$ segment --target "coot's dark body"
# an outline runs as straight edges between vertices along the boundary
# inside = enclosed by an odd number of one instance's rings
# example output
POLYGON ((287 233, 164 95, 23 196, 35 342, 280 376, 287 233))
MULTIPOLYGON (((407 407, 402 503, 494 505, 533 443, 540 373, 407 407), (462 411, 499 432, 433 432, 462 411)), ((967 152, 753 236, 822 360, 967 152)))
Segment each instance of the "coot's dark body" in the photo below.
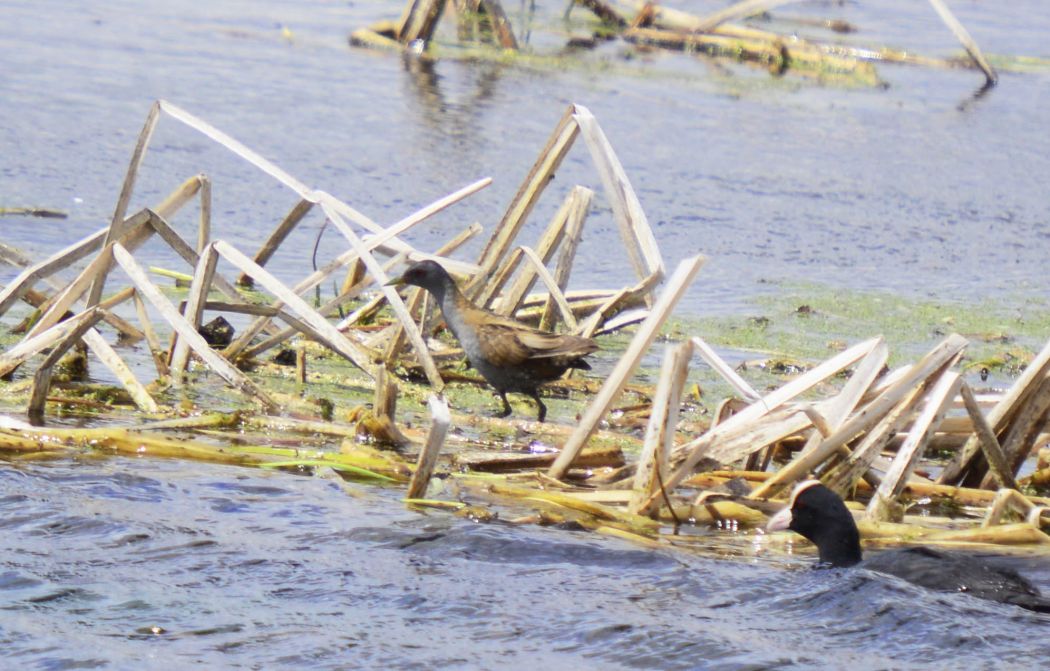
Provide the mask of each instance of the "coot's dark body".
POLYGON ((1014 570, 1008 567, 990 564, 970 556, 940 551, 925 547, 915 547, 887 551, 872 555, 859 565, 863 568, 897 576, 912 583, 937 591, 966 593, 981 598, 1020 606, 1034 611, 1050 613, 1050 599, 1043 597, 1034 585, 1014 570))
POLYGON ((989 564, 970 556, 919 547, 886 551, 863 560, 857 527, 851 514, 839 496, 814 479, 799 484, 793 492, 790 505, 772 518, 767 526, 768 530, 790 529, 809 539, 817 546, 821 564, 834 567, 860 567, 896 576, 919 586, 942 592, 959 592, 994 601, 1015 605, 1038 612, 1050 613, 1050 600, 1042 596, 1037 588, 1013 569, 989 564))

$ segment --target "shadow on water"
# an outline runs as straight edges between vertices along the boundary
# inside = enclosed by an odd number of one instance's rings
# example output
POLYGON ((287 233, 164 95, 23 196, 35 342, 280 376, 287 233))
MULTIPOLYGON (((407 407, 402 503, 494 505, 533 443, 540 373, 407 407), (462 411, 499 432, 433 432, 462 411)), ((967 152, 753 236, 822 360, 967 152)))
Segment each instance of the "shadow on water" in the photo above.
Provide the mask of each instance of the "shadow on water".
POLYGON ((960 112, 964 112, 987 97, 997 85, 997 82, 992 80, 986 80, 983 84, 970 95, 963 99, 956 107, 960 112))
POLYGON ((681 551, 650 551, 580 532, 471 522, 444 514, 417 515, 397 505, 398 491, 371 490, 362 498, 348 498, 323 481, 219 466, 112 459, 85 473, 82 463, 61 461, 0 467, 0 518, 8 548, 0 565, 0 642, 7 656, 47 669, 203 664, 213 668, 498 668, 760 669, 765 668, 935 668, 963 656, 977 668, 1017 668, 1037 663, 1042 653, 1028 643, 1050 633, 1050 618, 960 595, 934 594, 885 576, 859 571, 809 571, 809 560, 764 556, 724 559, 681 551))
POLYGON ((417 123, 440 132, 441 137, 473 139, 475 144, 484 140, 475 130, 488 112, 486 103, 492 99, 499 83, 504 66, 493 63, 479 63, 458 71, 471 82, 461 89, 456 99, 451 100, 442 87, 443 76, 439 73, 438 62, 405 53, 402 57, 404 72, 408 75, 405 88, 416 104, 409 106, 417 113, 417 123))

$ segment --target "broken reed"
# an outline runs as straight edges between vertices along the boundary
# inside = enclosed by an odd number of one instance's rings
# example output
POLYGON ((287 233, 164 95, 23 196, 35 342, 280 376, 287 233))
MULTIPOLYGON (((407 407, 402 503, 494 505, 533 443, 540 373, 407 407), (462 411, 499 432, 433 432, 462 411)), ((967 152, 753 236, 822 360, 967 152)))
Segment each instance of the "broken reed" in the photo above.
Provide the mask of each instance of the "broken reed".
MULTIPOLYGON (((703 53, 762 64, 778 75, 790 70, 824 77, 831 73, 846 73, 873 86, 879 82, 872 63, 897 62, 945 68, 957 67, 959 62, 914 55, 908 52, 882 48, 855 47, 839 43, 822 43, 800 38, 796 33, 784 34, 729 23, 766 13, 793 0, 744 0, 706 16, 699 16, 646 1, 634 0, 575 0, 578 4, 593 14, 601 24, 590 43, 592 47, 614 35, 630 43, 646 47, 703 53)), ((399 51, 406 50, 425 59, 431 57, 429 46, 433 41, 442 15, 450 8, 454 12, 460 41, 489 43, 503 51, 516 51, 520 48, 509 20, 498 0, 408 0, 399 21, 384 21, 356 31, 349 37, 351 45, 399 51)), ((931 6, 964 47, 972 66, 982 71, 985 77, 983 92, 997 83, 998 77, 974 40, 942 0, 930 0, 931 6)), ((826 26, 836 31, 837 23, 812 21, 811 25, 826 26)), ((572 38, 569 46, 583 44, 586 40, 572 38)))
MULTIPOLYGON (((574 104, 568 108, 484 248, 477 265, 447 257, 481 228, 475 224, 432 254, 419 251, 399 238, 414 226, 492 183, 484 178, 385 228, 326 192, 308 187, 219 129, 166 101, 157 101, 150 110, 135 147, 110 225, 36 263, 13 251, 4 256, 24 268, 0 293, 0 315, 21 298, 38 309, 23 341, 0 353, 0 372, 9 375, 39 353, 50 352, 35 372, 27 412, 35 422, 44 422, 53 368, 64 353, 82 340, 109 367, 142 411, 159 417, 169 414, 95 328, 102 322, 113 323, 127 338, 146 339, 159 380, 177 387, 185 385, 191 355, 270 414, 282 405, 238 367, 246 360, 299 335, 321 344, 372 378, 380 379, 385 368, 402 365, 402 349, 407 343, 434 391, 440 392, 445 382, 415 320, 425 320, 419 293, 407 305, 386 282, 388 269, 407 260, 437 259, 452 272, 468 277, 470 291, 503 314, 514 315, 523 304, 540 307, 539 320, 549 328, 560 318, 569 331, 589 335, 629 325, 650 316, 644 309, 612 322, 623 310, 654 302, 654 292, 664 273, 661 255, 635 193, 613 149, 588 109, 574 104), (140 169, 157 123, 166 116, 189 126, 292 190, 300 198, 252 257, 224 239, 212 239, 211 182, 204 174, 187 179, 156 207, 125 216, 140 169), (583 294, 566 291, 594 191, 582 186, 573 187, 535 248, 518 244, 517 238, 533 207, 550 185, 555 170, 580 135, 584 139, 619 226, 627 256, 640 279, 636 285, 583 294), (263 267, 311 210, 317 212, 346 239, 349 249, 290 288, 263 267), (176 307, 154 283, 134 256, 150 240, 160 240, 192 269, 187 299, 176 307), (205 311, 255 315, 254 321, 222 351, 213 350, 198 333, 205 311), (340 295, 315 310, 302 297, 331 275, 345 269, 348 276, 340 295), (197 196, 201 212, 193 245, 183 238, 168 220, 197 196), (221 258, 239 270, 237 284, 267 291, 275 298, 268 306, 246 301, 234 284, 216 271, 221 258), (393 311, 394 321, 378 333, 352 338, 358 320, 385 305, 393 311), (382 293, 334 326, 327 317, 371 286, 382 293), (157 311, 174 334, 168 348, 163 346, 146 308, 157 311), (140 329, 115 315, 112 309, 132 299, 140 329), (72 281, 62 285, 55 274, 85 259, 89 262, 72 281), (131 284, 103 301, 101 288, 122 278, 131 284), (547 288, 546 297, 536 304, 529 293, 538 280, 547 288), (49 297, 33 287, 43 281, 56 289, 49 297), (393 257, 381 264, 375 254, 393 257), (224 300, 209 300, 218 291, 224 300), (556 260, 554 273, 545 267, 556 260)), ((447 424, 441 398, 434 399, 430 447, 438 449, 447 424)), ((378 426, 394 427, 393 409, 375 420, 378 426)), ((432 469, 433 458, 425 454, 417 471, 432 469)), ((299 357, 299 376, 304 377, 305 362, 299 357)))
MULTIPOLYGON (((619 325, 642 321, 630 344, 543 474, 508 475, 503 480, 533 479, 536 487, 498 486, 500 476, 463 476, 465 483, 486 482, 486 496, 543 502, 547 516, 569 508, 591 528, 651 538, 659 527, 638 520, 673 515, 732 525, 757 523, 769 507, 764 500, 814 472, 845 495, 870 487, 866 517, 874 522, 896 516, 896 504, 904 493, 935 484, 915 471, 959 396, 970 418, 967 442, 940 478, 943 484, 975 481, 1003 487, 984 518, 992 526, 1011 508, 1025 515, 1034 530, 1045 518, 1037 502, 1016 492, 1016 472, 1045 423, 1050 374, 1050 343, 986 417, 961 375, 953 371, 967 342, 951 335, 917 363, 883 375, 888 350, 879 337, 858 344, 762 396, 696 337, 669 351, 652 402, 640 464, 624 466, 615 454, 603 458, 620 470, 598 476, 579 470, 580 456, 703 263, 702 255, 684 260, 658 293, 664 264, 644 213, 622 167, 592 114, 577 104, 567 109, 474 265, 445 257, 476 230, 473 226, 433 255, 415 249, 398 237, 428 217, 488 184, 482 179, 386 229, 325 192, 308 187, 214 127, 163 100, 152 108, 135 150, 111 225, 35 264, 9 253, 25 269, 0 294, 0 313, 20 299, 38 307, 38 316, 21 342, 0 353, 0 372, 10 373, 38 353, 50 350, 34 374, 28 412, 42 421, 53 367, 63 352, 82 340, 115 374, 145 413, 166 413, 95 328, 104 322, 149 343, 158 375, 182 385, 191 352, 229 384, 274 413, 281 405, 234 365, 249 352, 261 352, 258 335, 269 348, 298 333, 319 343, 378 381, 375 408, 393 429, 395 387, 385 387, 383 368, 399 360, 405 342, 435 391, 440 391, 445 380, 422 337, 425 311, 418 294, 406 304, 387 287, 366 310, 390 304, 395 321, 364 339, 349 337, 358 323, 353 315, 334 326, 327 318, 341 303, 332 300, 317 311, 301 297, 336 271, 347 270, 340 301, 386 281, 387 269, 405 259, 437 258, 451 270, 472 279, 466 287, 478 301, 510 316, 529 303, 529 292, 538 280, 549 290, 535 305, 544 324, 560 318, 568 330, 589 335, 610 327, 614 316, 630 307, 645 306, 619 325), (210 182, 203 175, 188 179, 154 209, 124 215, 151 132, 163 112, 192 127, 292 189, 301 198, 252 258, 222 239, 211 240, 210 182), (581 185, 571 189, 535 248, 516 245, 523 224, 576 139, 583 136, 638 280, 634 286, 579 296, 565 290, 593 193, 581 185), (330 264, 289 288, 263 268, 294 226, 316 207, 350 246, 330 264), (675 435, 682 388, 692 354, 698 353, 744 399, 738 410, 699 435, 675 435), (160 239, 193 269, 188 297, 181 309, 168 301, 135 259, 135 251, 151 239, 160 239), (707 489, 697 490, 695 470, 700 463, 734 464, 743 461, 776 469, 730 501, 707 489), (254 323, 221 353, 210 349, 197 332, 204 310, 255 314, 254 323), (185 241, 166 220, 198 194, 203 202, 194 246, 185 241), (268 306, 246 302, 233 284, 215 271, 220 256, 240 270, 240 284, 255 284, 275 296, 268 306), (837 393, 818 401, 800 399, 852 366, 852 374, 837 393), (146 312, 148 302, 176 334, 165 352, 146 312), (116 317, 111 309, 133 298, 141 329, 116 317), (101 288, 117 270, 132 284, 102 301, 101 288), (72 281, 56 287, 55 272, 88 258, 89 263, 72 281), (782 468, 774 458, 790 440, 805 444, 782 468), (43 280, 55 287, 50 297, 33 287, 43 280), (888 461, 884 450, 898 441, 896 454, 888 461), (224 294, 225 302, 207 300, 213 290, 224 294), (385 265, 375 255, 393 257, 385 265), (542 491, 558 487, 558 497, 542 491)), ((204 459, 257 466, 343 472, 382 481, 403 481, 412 473, 410 500, 423 497, 453 417, 440 395, 430 397, 431 424, 415 467, 389 456, 363 455, 345 442, 341 454, 264 447, 236 448, 150 438, 139 432, 77 435, 25 427, 5 432, 1 442, 17 452, 47 453, 57 446, 204 459)), ((360 426, 330 424, 324 433, 357 437, 360 426)), ((182 420, 164 420, 144 430, 172 429, 182 420)))

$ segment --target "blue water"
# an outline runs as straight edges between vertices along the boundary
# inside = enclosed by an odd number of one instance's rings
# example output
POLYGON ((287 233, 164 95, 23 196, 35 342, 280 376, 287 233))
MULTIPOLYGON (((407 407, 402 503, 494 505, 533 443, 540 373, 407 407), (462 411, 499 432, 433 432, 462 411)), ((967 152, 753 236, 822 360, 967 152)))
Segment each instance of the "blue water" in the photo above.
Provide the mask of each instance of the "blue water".
MULTIPOLYGON (((111 215, 131 150, 151 102, 165 98, 232 134, 309 185, 326 189, 387 224, 480 177, 493 176, 495 184, 405 237, 430 250, 474 220, 493 227, 568 103, 586 104, 598 118, 639 194, 669 266, 698 251, 711 257, 680 309, 687 315, 738 311, 750 299, 797 280, 955 301, 992 300, 1015 306, 1050 289, 1043 270, 1050 237, 1045 177, 1050 171, 1045 109, 1050 108, 1049 73, 1002 74, 1000 86, 978 101, 969 99, 982 80, 973 71, 881 66, 885 88, 847 90, 679 55, 653 54, 625 63, 615 43, 588 57, 589 65, 543 68, 443 61, 432 67, 346 46, 350 30, 400 13, 400 2, 254 2, 0 2, 0 206, 54 207, 70 212, 68 220, 0 218, 3 240, 40 257, 104 225, 111 215)), ((321 480, 176 461, 71 459, 31 464, 0 463, 0 668, 319 668, 777 669, 1046 668, 1049 619, 961 595, 936 595, 872 573, 809 571, 812 556, 785 557, 743 535, 712 534, 708 551, 652 550, 569 530, 473 523, 445 513, 404 510, 400 491, 365 487, 353 498, 321 480)), ((251 250, 296 202, 296 196, 170 119, 163 119, 147 156, 132 208, 153 204, 189 176, 205 171, 214 181, 214 233, 251 250)), ((949 56, 959 49, 926 3, 891 0, 878 3, 804 3, 784 14, 841 16, 862 29, 851 40, 949 56)), ((987 52, 1050 58, 1050 16, 1036 0, 1000 4, 954 0, 951 5, 987 52)), ((572 279, 574 289, 632 281, 610 212, 599 194, 572 279)), ((570 155, 530 220, 523 241, 536 236, 573 184, 601 188, 582 145, 570 155)), ((286 280, 301 277, 321 221, 310 217, 269 265, 286 280)), ((1043 556, 1005 558, 1050 592, 1050 571, 1043 556)), ((173 221, 189 237, 197 212, 191 206, 173 221)), ((145 250, 146 261, 175 266, 166 252, 145 250)), ((322 246, 322 259, 342 250, 333 235, 322 246)), ((697 12, 723 3, 688 3, 697 12)), ((512 22, 523 10, 508 2, 512 22)))
MULTIPOLYGON (((154 460, 115 459, 89 464, 72 461, 0 466, 0 520, 6 545, 0 557, 0 658, 21 668, 314 668, 789 669, 938 669, 965 659, 976 668, 1035 669, 1045 663, 1050 618, 958 594, 937 595, 894 579, 860 571, 811 571, 812 556, 790 558, 754 545, 749 535, 714 534, 718 556, 678 550, 650 550, 580 532, 473 522, 443 513, 420 514, 403 509, 394 490, 370 489, 355 499, 322 480, 227 467, 154 460)), ((1042 585, 1050 585, 1050 571, 1043 558, 1008 560, 1042 585)))
MULTIPOLYGON (((345 44, 349 30, 399 14, 398 2, 145 2, 71 3, 4 1, 0 114, 0 202, 68 209, 71 219, 22 225, 5 219, 8 241, 33 251, 50 250, 100 226, 110 217, 134 140, 153 100, 164 97, 227 131, 308 184, 326 189, 387 224, 480 177, 493 176, 496 184, 405 237, 431 249, 471 222, 494 226, 568 103, 581 103, 593 110, 633 181, 669 265, 699 251, 711 257, 682 308, 705 314, 733 309, 780 281, 801 280, 860 289, 890 290, 947 301, 1043 296, 1049 285, 1040 271, 1050 235, 1043 177, 1050 169, 1050 147, 1042 112, 1050 103, 1050 73, 1004 74, 994 92, 960 110, 984 79, 973 71, 884 66, 878 72, 889 88, 842 90, 666 54, 648 55, 649 69, 622 60, 620 47, 608 47, 580 68, 518 68, 489 63, 440 62, 431 69, 345 44)), ((295 195, 169 118, 158 127, 133 206, 148 206, 190 175, 206 171, 214 181, 215 234, 254 246, 295 203, 295 195)), ((792 11, 806 16, 841 15, 861 28, 851 41, 899 46, 934 55, 955 55, 959 48, 927 3, 898 1, 837 6, 810 3, 792 11)), ((1049 57, 1050 17, 1037 2, 1012 3, 1009 13, 982 2, 956 1, 956 12, 988 53, 1049 57)), ((609 279, 632 280, 610 213, 599 194, 571 286, 609 286, 609 279)), ((574 183, 601 188, 583 146, 574 149, 530 221, 523 241, 537 235, 574 183)), ((271 266, 297 278, 321 221, 311 217, 271 266)), ((197 216, 190 208, 175 220, 189 235, 197 216)))

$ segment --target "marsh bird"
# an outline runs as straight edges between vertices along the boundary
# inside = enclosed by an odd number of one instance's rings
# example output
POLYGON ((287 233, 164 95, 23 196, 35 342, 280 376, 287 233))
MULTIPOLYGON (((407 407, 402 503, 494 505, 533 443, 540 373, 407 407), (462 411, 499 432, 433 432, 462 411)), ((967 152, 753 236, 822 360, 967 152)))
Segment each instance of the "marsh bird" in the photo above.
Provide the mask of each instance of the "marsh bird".
POLYGON ((863 568, 896 576, 914 584, 936 591, 967 593, 980 598, 1015 605, 1038 612, 1050 613, 1050 599, 1042 596, 1036 587, 1012 569, 988 564, 970 556, 942 552, 924 547, 917 547, 885 551, 863 562, 858 529, 852 515, 840 496, 816 480, 808 480, 797 485, 793 491, 789 505, 771 518, 767 525, 768 531, 789 529, 805 537, 817 546, 821 563, 828 566, 845 568, 859 565, 863 568))
POLYGON ((546 333, 476 306, 459 290, 454 280, 442 266, 430 259, 412 265, 401 276, 390 281, 389 285, 413 285, 427 290, 439 304, 446 323, 461 345, 470 363, 497 392, 503 402, 502 418, 510 415, 512 411, 505 393, 514 392, 528 395, 538 404, 538 422, 544 422, 547 409, 539 397, 538 388, 541 384, 557 379, 571 368, 590 370, 590 365, 582 358, 600 348, 594 340, 577 336, 546 333))

